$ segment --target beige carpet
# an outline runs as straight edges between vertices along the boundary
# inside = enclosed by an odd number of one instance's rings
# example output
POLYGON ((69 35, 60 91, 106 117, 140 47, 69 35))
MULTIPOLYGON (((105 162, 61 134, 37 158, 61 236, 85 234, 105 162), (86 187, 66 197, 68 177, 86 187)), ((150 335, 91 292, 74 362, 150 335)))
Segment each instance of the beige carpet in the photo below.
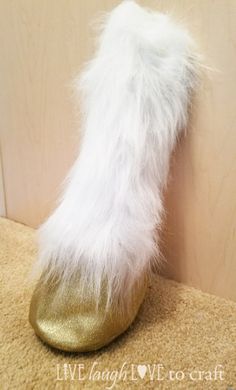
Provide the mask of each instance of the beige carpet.
POLYGON ((0 245, 2 300, 1 318, 2 322, 1 371, 0 389, 117 389, 200 389, 236 389, 236 303, 212 296, 174 282, 157 277, 150 287, 145 301, 135 322, 127 332, 109 346, 99 352, 87 354, 66 354, 50 349, 36 337, 28 322, 28 310, 32 287, 27 284, 27 276, 36 253, 33 230, 24 226, 4 219, 0 219, 0 245))

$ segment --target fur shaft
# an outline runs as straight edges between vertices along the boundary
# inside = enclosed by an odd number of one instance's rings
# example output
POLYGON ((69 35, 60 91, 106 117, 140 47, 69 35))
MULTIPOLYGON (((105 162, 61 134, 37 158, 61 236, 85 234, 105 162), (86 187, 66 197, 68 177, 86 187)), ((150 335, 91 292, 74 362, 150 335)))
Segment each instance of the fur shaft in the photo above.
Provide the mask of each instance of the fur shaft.
POLYGON ((156 227, 160 226, 162 210, 161 193, 167 179, 170 155, 180 131, 186 127, 189 102, 196 83, 196 58, 192 51, 192 42, 186 31, 178 26, 166 15, 145 10, 132 1, 124 1, 106 17, 99 41, 99 46, 95 57, 87 66, 76 85, 83 98, 83 138, 81 151, 69 175, 64 195, 58 207, 40 229, 40 243, 38 264, 48 275, 59 274, 61 283, 79 272, 80 282, 89 284, 98 301, 102 282, 107 281, 109 302, 117 295, 124 294, 150 267, 150 263, 154 257, 158 256, 158 246, 156 242, 156 227))

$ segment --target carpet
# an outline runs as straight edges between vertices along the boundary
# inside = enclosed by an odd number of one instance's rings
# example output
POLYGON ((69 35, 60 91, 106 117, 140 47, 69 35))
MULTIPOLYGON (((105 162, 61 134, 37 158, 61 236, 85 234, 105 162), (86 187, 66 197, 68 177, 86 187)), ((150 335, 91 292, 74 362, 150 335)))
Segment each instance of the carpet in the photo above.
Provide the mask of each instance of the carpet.
POLYGON ((1 376, 0 387, 4 389, 170 389, 213 389, 236 390, 236 303, 219 298, 175 282, 156 276, 149 287, 147 295, 136 320, 127 332, 107 347, 97 352, 82 354, 63 353, 52 349, 43 344, 35 335, 28 321, 28 311, 33 285, 29 283, 28 276, 36 254, 35 230, 3 218, 0 221, 0 250, 1 272, 1 323, 1 376))

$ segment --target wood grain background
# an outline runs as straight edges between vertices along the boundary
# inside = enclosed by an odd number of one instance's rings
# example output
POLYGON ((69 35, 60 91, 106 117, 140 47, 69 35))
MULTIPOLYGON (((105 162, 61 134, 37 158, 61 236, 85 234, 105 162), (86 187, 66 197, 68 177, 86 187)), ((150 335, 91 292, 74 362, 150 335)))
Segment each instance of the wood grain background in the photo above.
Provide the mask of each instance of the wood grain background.
MULTIPOLYGON (((79 142, 79 126, 70 84, 84 62, 89 59, 93 51, 93 37, 96 33, 91 23, 103 12, 110 9, 120 1, 110 0, 0 0, 0 143, 0 213, 14 220, 36 227, 40 224, 53 208, 60 189, 60 184, 75 158, 79 142)), ((161 240, 162 251, 168 263, 162 269, 166 275, 215 294, 236 300, 236 242, 235 238, 236 222, 236 54, 236 0, 146 0, 139 3, 171 14, 191 31, 208 66, 214 70, 205 72, 200 91, 196 99, 191 128, 186 138, 181 140, 172 159, 171 177, 166 197, 166 213, 161 240)))

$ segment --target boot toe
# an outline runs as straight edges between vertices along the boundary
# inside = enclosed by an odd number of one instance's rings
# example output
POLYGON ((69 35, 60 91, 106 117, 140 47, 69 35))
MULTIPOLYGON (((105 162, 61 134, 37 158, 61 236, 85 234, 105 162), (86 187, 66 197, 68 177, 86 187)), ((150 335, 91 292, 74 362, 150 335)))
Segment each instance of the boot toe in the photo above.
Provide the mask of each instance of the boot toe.
POLYGON ((104 290, 98 307, 88 291, 87 299, 80 300, 78 294, 78 288, 70 284, 61 291, 59 287, 51 284, 39 281, 34 292, 30 305, 29 320, 37 335, 46 343, 55 348, 66 351, 77 352, 83 352, 96 350, 106 345, 126 330, 133 321, 144 298, 147 283, 146 279, 135 287, 127 309, 125 311, 120 307, 119 303, 112 304, 107 310, 104 290))

